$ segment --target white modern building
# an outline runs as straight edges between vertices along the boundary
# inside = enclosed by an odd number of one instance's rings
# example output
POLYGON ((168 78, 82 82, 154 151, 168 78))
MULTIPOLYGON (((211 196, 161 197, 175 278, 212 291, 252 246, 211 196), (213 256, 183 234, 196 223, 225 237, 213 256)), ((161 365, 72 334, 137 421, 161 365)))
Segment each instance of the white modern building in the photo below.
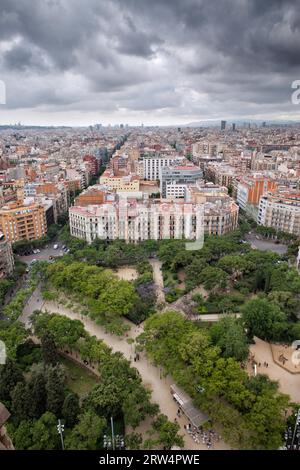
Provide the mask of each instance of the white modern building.
POLYGON ((160 155, 158 156, 145 156, 142 161, 143 163, 143 176, 145 180, 159 180, 161 176, 161 169, 166 166, 170 166, 172 165, 179 164, 184 161, 184 157, 174 156, 164 156, 160 155))

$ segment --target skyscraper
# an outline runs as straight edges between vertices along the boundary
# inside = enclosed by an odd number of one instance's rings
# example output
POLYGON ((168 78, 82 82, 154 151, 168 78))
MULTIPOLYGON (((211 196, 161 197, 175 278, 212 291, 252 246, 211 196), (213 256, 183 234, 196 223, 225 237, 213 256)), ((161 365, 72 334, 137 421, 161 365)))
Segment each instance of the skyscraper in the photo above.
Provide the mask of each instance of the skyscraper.
POLYGON ((226 121, 222 120, 221 123, 221 130, 225 130, 226 126, 226 121))

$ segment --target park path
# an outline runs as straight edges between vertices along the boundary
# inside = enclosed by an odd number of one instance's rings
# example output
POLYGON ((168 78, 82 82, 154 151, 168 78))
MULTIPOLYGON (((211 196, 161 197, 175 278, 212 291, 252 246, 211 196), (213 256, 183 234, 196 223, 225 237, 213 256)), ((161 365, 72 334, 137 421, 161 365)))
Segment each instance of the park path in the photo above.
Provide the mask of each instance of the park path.
POLYGON ((161 268, 162 264, 162 262, 156 259, 150 259, 149 261, 153 269, 153 279, 155 284, 156 292, 157 303, 158 305, 166 303, 165 302, 165 295, 163 290, 164 286, 163 277, 161 268))
MULTIPOLYGON (((28 328, 30 325, 29 317, 33 311, 39 309, 43 311, 58 313, 66 316, 71 319, 78 319, 84 324, 86 331, 103 341, 115 352, 119 352, 123 353, 124 357, 132 362, 132 366, 138 370, 141 376, 144 386, 152 391, 152 400, 158 404, 162 413, 166 414, 170 421, 174 421, 177 414, 178 407, 172 398, 170 391, 170 386, 173 382, 171 377, 163 377, 162 369, 151 364, 147 358, 145 353, 140 354, 140 360, 134 363, 134 346, 127 342, 129 338, 135 339, 143 330, 142 326, 131 328, 127 336, 119 337, 105 332, 101 326, 96 325, 94 321, 89 318, 76 313, 69 309, 54 302, 43 302, 39 289, 36 289, 24 308, 23 313, 20 319, 28 328)), ((196 444, 190 436, 185 433, 184 426, 189 423, 185 417, 181 417, 177 419, 181 429, 180 430, 185 442, 184 449, 199 450, 207 450, 206 446, 202 444, 196 444)), ((226 450, 230 448, 222 440, 216 443, 214 448, 218 450, 226 450)))

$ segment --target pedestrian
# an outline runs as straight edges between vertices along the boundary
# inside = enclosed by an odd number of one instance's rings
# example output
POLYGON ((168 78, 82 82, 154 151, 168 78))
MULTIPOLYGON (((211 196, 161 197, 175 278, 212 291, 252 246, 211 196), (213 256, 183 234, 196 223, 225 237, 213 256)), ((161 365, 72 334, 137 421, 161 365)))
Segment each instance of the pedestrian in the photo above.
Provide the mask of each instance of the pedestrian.
POLYGON ((258 366, 259 367, 261 367, 261 363, 259 361, 258 366))

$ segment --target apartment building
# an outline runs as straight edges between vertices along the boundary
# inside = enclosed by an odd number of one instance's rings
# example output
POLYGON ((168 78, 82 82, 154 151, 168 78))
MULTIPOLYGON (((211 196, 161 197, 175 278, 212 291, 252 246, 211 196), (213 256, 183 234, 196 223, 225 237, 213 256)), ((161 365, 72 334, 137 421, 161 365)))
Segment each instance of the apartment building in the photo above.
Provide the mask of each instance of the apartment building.
POLYGON ((6 241, 2 232, 0 232, 0 279, 2 279, 11 274, 14 268, 14 259, 11 244, 7 239, 6 241))
POLYGON ((253 152, 253 154, 251 160, 251 170, 256 171, 277 171, 279 163, 277 157, 272 155, 267 155, 259 153, 253 152))
POLYGON ((104 204, 84 207, 73 206, 69 209, 70 223, 70 232, 72 236, 83 239, 90 243, 97 238, 111 240, 122 239, 128 242, 137 242, 150 239, 156 240, 165 239, 182 239, 193 240, 201 238, 203 231, 203 206, 182 201, 175 202, 160 200, 145 200, 129 199, 123 200, 116 195, 111 195, 104 204))
POLYGON ((168 166, 172 166, 178 164, 178 165, 186 159, 184 157, 174 156, 164 156, 160 155, 158 156, 145 156, 142 161, 143 163, 143 178, 146 180, 159 180, 160 178, 162 168, 168 166))
POLYGON ((16 202, 10 203, 0 209, 0 229, 4 235, 4 237, 12 243, 24 239, 31 240, 43 237, 47 232, 47 226, 44 206, 34 203, 26 205, 21 201, 16 202))
POLYGON ((99 161, 94 155, 86 155, 83 157, 83 161, 89 163, 90 165, 92 175, 97 175, 99 171, 100 166, 99 161))
POLYGON ((237 185, 237 202, 242 209, 250 216, 254 214, 258 206, 261 196, 268 191, 274 191, 276 188, 276 182, 265 176, 260 174, 256 174, 252 175, 246 175, 242 177, 237 185))
POLYGON ((105 185, 109 190, 124 191, 139 191, 140 183, 140 178, 137 176, 131 175, 124 174, 126 175, 117 175, 113 173, 111 169, 106 169, 100 177, 99 181, 101 185, 105 185))
POLYGON ((237 204, 230 198, 226 199, 221 199, 217 201, 211 202, 206 202, 204 205, 204 233, 208 235, 224 235, 229 233, 237 229, 238 225, 238 220, 239 208, 237 204))
POLYGON ((172 194, 173 191, 173 197, 184 197, 185 186, 190 184, 194 184, 203 177, 203 172, 199 167, 192 165, 184 165, 178 166, 167 166, 161 168, 160 183, 160 188, 161 194, 163 198, 168 197, 168 194, 172 194))
POLYGON ((226 187, 219 186, 212 183, 203 183, 188 188, 186 199, 187 201, 191 201, 197 204, 204 204, 204 233, 208 235, 224 235, 238 228, 238 221, 239 207, 229 195, 226 187))
POLYGON ((213 162, 213 163, 208 164, 205 170, 205 178, 210 181, 212 181, 216 184, 222 186, 231 187, 237 175, 237 170, 233 167, 229 165, 222 163, 217 163, 213 162))
POLYGON ((269 194, 263 195, 260 199, 258 211, 257 222, 260 225, 272 227, 277 231, 283 231, 300 237, 300 193, 290 193, 278 194, 269 194))

